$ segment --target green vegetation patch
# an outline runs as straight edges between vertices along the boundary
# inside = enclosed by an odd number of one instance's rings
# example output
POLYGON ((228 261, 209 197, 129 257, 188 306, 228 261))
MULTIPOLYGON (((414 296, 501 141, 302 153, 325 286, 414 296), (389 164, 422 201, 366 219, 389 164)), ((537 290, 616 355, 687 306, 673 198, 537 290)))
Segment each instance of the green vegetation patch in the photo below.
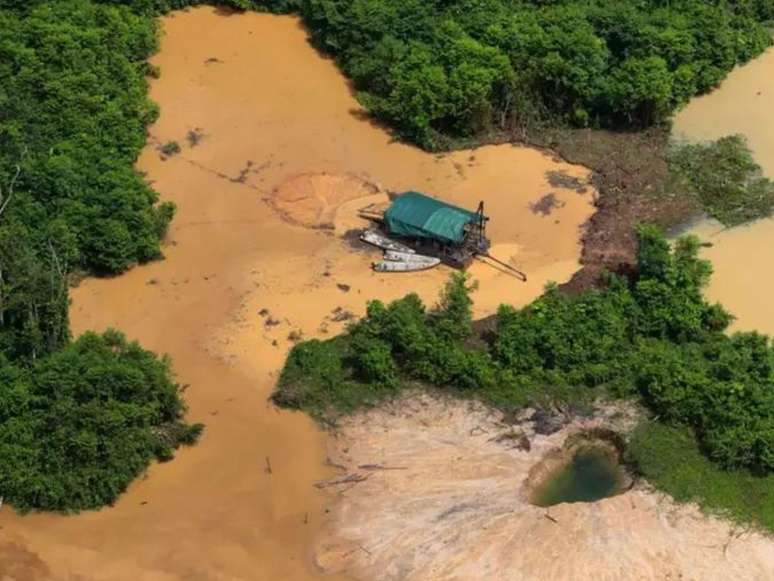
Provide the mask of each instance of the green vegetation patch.
POLYGON ((165 156, 172 156, 177 154, 182 151, 180 144, 176 141, 169 141, 160 146, 159 151, 165 156))
POLYGON ((144 470, 152 459, 169 460, 178 445, 194 443, 203 426, 185 424, 181 419, 185 408, 171 374, 169 362, 127 341, 120 333, 109 331, 102 335, 88 333, 58 352, 22 370, 0 357, 0 464, 0 496, 19 509, 72 510, 95 508, 112 503, 134 478, 144 470))
MULTIPOLYGON (((281 375, 279 383, 284 387, 272 396, 277 405, 293 409, 302 409, 319 421, 326 423, 332 422, 331 410, 336 410, 341 413, 348 413, 377 402, 383 398, 395 394, 398 390, 398 385, 393 381, 394 375, 387 381, 361 382, 355 378, 352 367, 348 363, 352 361, 352 342, 348 336, 343 335, 327 341, 311 340, 300 343, 292 349, 281 375)), ((389 354, 380 353, 387 365, 393 365, 389 354)))
POLYGON ((669 193, 695 199, 708 214, 727 226, 733 226, 764 217, 769 217, 774 211, 774 182, 762 175, 761 167, 755 162, 743 136, 734 134, 705 144, 673 144, 668 153, 670 177, 666 187, 669 193))
POLYGON ((745 470, 727 470, 710 461, 703 453, 700 446, 691 430, 683 426, 654 422, 647 422, 638 427, 633 433, 628 449, 629 460, 652 484, 681 502, 697 502, 706 511, 741 522, 756 522, 770 530, 774 530, 774 476, 770 473, 758 475, 745 470))
POLYGON ((146 126, 157 118, 158 108, 147 98, 146 59, 157 49, 157 26, 155 20, 135 13, 125 6, 104 5, 85 0, 52 0, 26 6, 24 12, 0 9, 0 182, 4 187, 20 167, 15 196, 3 215, 4 223, 17 222, 38 232, 43 247, 52 246, 66 266, 107 274, 120 273, 133 264, 161 257, 159 244, 175 209, 170 203, 157 204, 158 195, 132 167, 146 140, 146 126))
POLYGON ((704 462, 715 471, 730 470, 729 474, 770 474, 774 469, 774 352, 769 337, 755 333, 725 334, 732 317, 718 305, 705 302, 702 293, 711 273, 711 264, 698 258, 699 241, 694 237, 682 237, 671 246, 657 229, 646 227, 638 229, 638 273, 630 279, 608 275, 605 287, 569 296, 550 286, 544 296, 520 310, 504 304, 498 311, 495 330, 485 343, 474 339, 471 321, 471 287, 462 273, 451 278, 437 306, 428 310, 414 293, 388 304, 371 300, 364 318, 350 326, 345 335, 327 342, 300 343, 291 352, 274 397, 278 403, 309 411, 318 418, 330 419, 415 383, 434 386, 462 396, 479 398, 510 412, 543 396, 582 399, 590 394, 639 399, 660 420, 679 427, 694 438, 704 462))

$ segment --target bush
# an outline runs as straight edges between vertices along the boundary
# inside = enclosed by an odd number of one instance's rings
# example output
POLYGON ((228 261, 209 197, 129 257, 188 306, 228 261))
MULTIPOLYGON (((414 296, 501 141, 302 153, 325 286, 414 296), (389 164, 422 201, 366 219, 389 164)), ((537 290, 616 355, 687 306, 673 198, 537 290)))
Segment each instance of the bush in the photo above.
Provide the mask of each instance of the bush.
POLYGON ((202 430, 201 424, 187 425, 181 419, 185 409, 170 370, 169 361, 144 350, 115 331, 109 331, 102 335, 87 333, 71 344, 28 369, 19 369, 0 359, 0 373, 4 387, 0 392, 0 462, 4 468, 0 476, 0 495, 20 510, 36 509, 65 511, 95 508, 112 503, 133 479, 144 470, 152 459, 170 459, 176 446, 194 443, 202 430))
POLYGON ((668 155, 670 177, 667 187, 668 192, 674 195, 691 197, 711 216, 727 226, 734 226, 760 218, 771 216, 774 211, 774 182, 762 175, 761 167, 755 162, 743 136, 733 135, 705 144, 673 144, 668 155))
POLYGON ((165 156, 169 157, 179 153, 182 151, 181 147, 177 141, 169 141, 160 146, 160 152, 165 156))
POLYGON ((341 340, 347 351, 313 342, 290 354, 280 391, 296 394, 298 407, 320 409, 319 387, 307 393, 308 383, 325 389, 325 405, 336 409, 338 390, 352 391, 352 377, 367 390, 404 385, 407 380, 472 392, 508 410, 542 394, 583 399, 571 394, 584 389, 607 390, 614 395, 639 395, 644 403, 664 420, 691 427, 708 457, 725 467, 768 472, 774 470, 774 354, 768 337, 747 333, 728 336, 723 333, 731 318, 720 306, 707 304, 701 293, 711 274, 710 264, 698 258, 699 241, 692 237, 680 238, 672 247, 656 228, 639 227, 638 277, 631 281, 609 275, 605 288, 567 297, 552 285, 540 299, 519 310, 501 305, 497 317, 497 326, 489 353, 475 350, 465 343, 471 332, 471 288, 463 275, 454 275, 447 285, 436 308, 428 312, 415 294, 385 305, 377 300, 370 303, 366 314, 341 340), (301 361, 311 362, 301 370, 301 361))
POLYGON ((370 383, 379 383, 390 386, 395 386, 397 379, 396 366, 392 356, 390 345, 384 341, 377 338, 365 337, 360 337, 352 341, 353 361, 355 371, 358 379, 370 383))

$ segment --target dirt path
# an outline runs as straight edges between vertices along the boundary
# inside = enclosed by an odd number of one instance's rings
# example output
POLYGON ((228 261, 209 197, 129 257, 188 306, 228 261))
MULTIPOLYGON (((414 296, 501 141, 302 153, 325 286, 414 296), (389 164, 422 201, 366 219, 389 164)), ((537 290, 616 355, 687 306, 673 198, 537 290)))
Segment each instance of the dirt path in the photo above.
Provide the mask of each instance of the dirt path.
POLYGON ((522 304, 538 295, 547 280, 565 281, 577 267, 579 228, 591 214, 594 191, 550 186, 546 171, 561 172, 586 183, 585 169, 556 162, 536 150, 505 145, 437 157, 394 142, 386 132, 366 120, 338 70, 311 49, 297 18, 256 14, 228 15, 209 7, 165 17, 162 50, 155 60, 162 77, 152 83, 152 95, 163 111, 138 165, 162 196, 179 205, 163 261, 137 268, 114 280, 86 280, 73 293, 72 317, 74 332, 116 326, 151 349, 171 354, 193 420, 207 423, 202 442, 167 464, 153 466, 110 509, 73 516, 42 515, 17 516, 6 506, 0 512, 0 577, 29 581, 37 579, 157 580, 196 579, 307 579, 319 575, 313 564, 311 548, 331 502, 313 484, 336 473, 326 465, 325 436, 303 415, 278 411, 266 402, 290 344, 289 336, 326 336, 342 329, 348 312, 360 314, 367 298, 392 299, 414 290, 431 302, 450 271, 441 269, 418 275, 378 276, 368 268, 375 255, 351 250, 341 235, 362 223, 354 216, 363 203, 386 200, 385 193, 359 192, 357 183, 378 184, 380 192, 417 188, 472 208, 483 198, 492 217, 493 254, 529 272, 529 284, 480 264, 470 270, 482 285, 476 297, 478 315, 491 314, 501 300, 522 304), (324 230, 291 224, 268 202, 300 182, 297 207, 285 206, 282 211, 303 213, 301 224, 320 219, 333 225, 324 230), (162 161, 156 146, 169 140, 180 141, 182 153, 162 161), (542 213, 531 208, 553 192, 550 211, 542 213), (307 200, 303 191, 312 191, 315 202, 307 200), (345 185, 352 195, 339 196, 345 185))

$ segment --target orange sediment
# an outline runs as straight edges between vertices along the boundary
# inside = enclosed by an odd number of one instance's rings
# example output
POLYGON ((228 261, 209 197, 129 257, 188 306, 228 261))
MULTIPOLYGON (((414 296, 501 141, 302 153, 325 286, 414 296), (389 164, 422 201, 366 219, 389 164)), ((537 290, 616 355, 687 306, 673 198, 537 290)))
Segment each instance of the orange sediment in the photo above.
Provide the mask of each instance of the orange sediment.
POLYGON ((326 465, 326 435, 304 415, 277 410, 267 400, 294 337, 326 337, 343 330, 342 312, 362 314, 367 298, 393 299, 413 291, 432 303, 450 271, 445 267, 416 275, 376 275, 368 265, 379 254, 352 250, 341 237, 344 231, 364 225, 356 210, 385 197, 368 186, 352 195, 342 195, 341 184, 378 184, 379 191, 417 189, 473 209, 482 198, 491 217, 492 253, 530 274, 528 284, 480 263, 470 269, 481 285, 476 297, 476 315, 491 314, 500 302, 524 304, 539 294, 547 280, 566 281, 578 267, 580 227, 592 212, 593 191, 581 193, 548 185, 546 171, 561 171, 587 181, 587 170, 556 161, 540 151, 506 144, 436 156, 394 141, 386 131, 367 120, 337 68, 310 48, 305 32, 296 18, 257 14, 227 15, 213 8, 199 8, 165 17, 161 52, 154 58, 162 77, 151 84, 151 97, 161 105, 161 116, 137 165, 163 197, 179 206, 162 261, 138 267, 115 279, 88 279, 72 292, 71 314, 74 333, 117 327, 149 349, 170 354, 193 420, 207 424, 200 444, 180 451, 173 462, 153 465, 112 507, 75 516, 40 514, 17 516, 6 506, 0 513, 0 572, 12 563, 28 564, 19 579, 307 579, 318 575, 311 556, 314 539, 326 519, 326 497, 312 485, 333 473, 326 465), (278 201, 272 197, 299 176, 310 177, 298 205, 307 208, 299 219, 292 194, 278 201), (182 152, 163 161, 153 144, 175 139, 183 145, 182 152), (530 207, 551 191, 559 201, 547 215, 533 212, 530 207), (202 134, 197 143, 185 139, 192 129, 202 134), (327 230, 305 227, 331 223, 327 230))
MULTIPOLYGON (((749 225, 726 229, 712 221, 704 222, 692 231, 704 240, 712 243, 712 247, 703 249, 702 256, 712 261, 714 272, 708 290, 709 299, 718 301, 738 317, 732 328, 736 330, 756 330, 774 335, 774 304, 771 300, 771 290, 774 285, 774 219, 764 219, 749 225)), ((693 100, 675 119, 674 135, 693 140, 717 139, 730 134, 742 134, 746 137, 755 159, 767 177, 774 179, 774 55, 774 49, 769 49, 764 55, 750 63, 733 71, 718 89, 707 95, 693 100)))

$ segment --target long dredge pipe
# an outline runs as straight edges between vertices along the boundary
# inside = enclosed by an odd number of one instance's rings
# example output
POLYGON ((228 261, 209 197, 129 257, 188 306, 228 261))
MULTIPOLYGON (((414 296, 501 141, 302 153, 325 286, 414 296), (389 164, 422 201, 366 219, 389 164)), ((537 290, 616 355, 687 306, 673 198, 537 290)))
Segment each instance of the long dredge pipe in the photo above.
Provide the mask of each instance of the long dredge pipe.
POLYGON ((526 283, 527 279, 527 275, 523 272, 517 269, 511 265, 504 262, 498 259, 487 253, 481 253, 477 255, 483 258, 487 258, 516 276, 526 283))

